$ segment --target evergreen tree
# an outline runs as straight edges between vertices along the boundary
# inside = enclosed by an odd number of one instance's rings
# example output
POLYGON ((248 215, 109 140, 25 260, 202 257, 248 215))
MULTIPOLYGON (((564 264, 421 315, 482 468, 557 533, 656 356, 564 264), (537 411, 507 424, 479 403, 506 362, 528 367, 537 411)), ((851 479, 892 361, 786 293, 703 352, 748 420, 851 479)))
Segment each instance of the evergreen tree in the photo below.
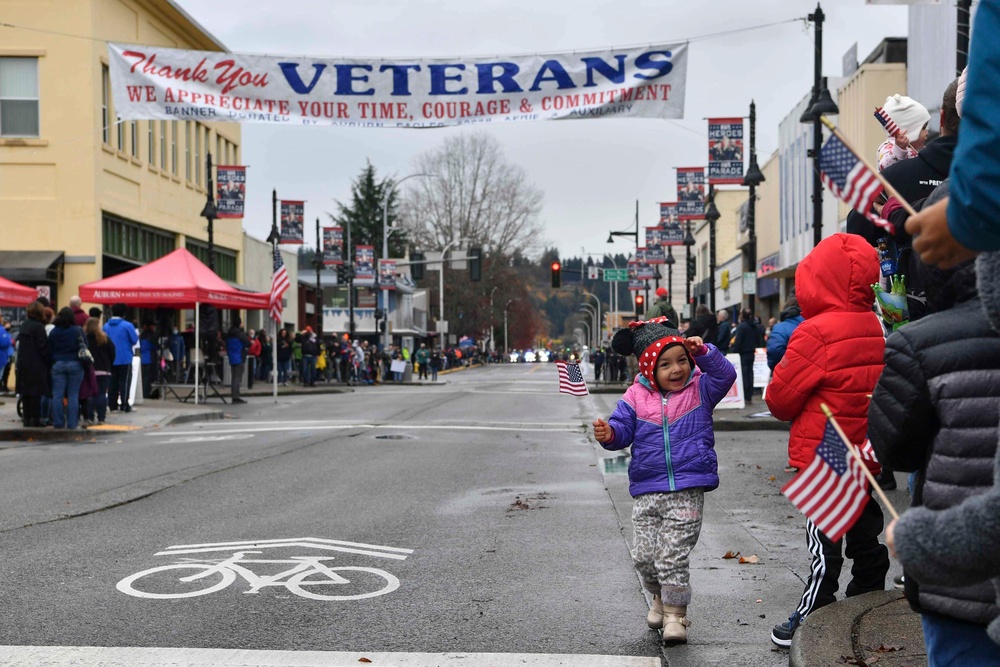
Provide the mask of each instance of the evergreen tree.
MULTIPOLYGON (((392 191, 388 203, 387 220, 390 233, 388 257, 402 257, 407 243, 406 231, 398 225, 398 192, 392 189, 394 182, 390 179, 377 179, 374 167, 369 161, 352 185, 351 199, 349 203, 336 202, 338 213, 330 216, 333 222, 344 228, 345 244, 347 237, 347 227, 350 226, 350 235, 352 246, 363 245, 373 245, 376 260, 382 257, 383 223, 383 204, 387 192, 392 191)), ((350 261, 355 257, 351 248, 346 254, 350 261)))

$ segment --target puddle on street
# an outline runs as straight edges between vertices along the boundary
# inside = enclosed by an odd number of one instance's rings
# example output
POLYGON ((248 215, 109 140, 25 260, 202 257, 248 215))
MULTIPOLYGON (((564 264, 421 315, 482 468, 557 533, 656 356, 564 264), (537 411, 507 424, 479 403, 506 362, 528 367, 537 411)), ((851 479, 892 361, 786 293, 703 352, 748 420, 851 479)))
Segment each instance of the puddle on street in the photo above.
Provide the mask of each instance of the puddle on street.
POLYGON ((630 458, 630 456, 624 454, 613 457, 601 459, 602 463, 602 469, 604 474, 623 475, 627 475, 630 458))

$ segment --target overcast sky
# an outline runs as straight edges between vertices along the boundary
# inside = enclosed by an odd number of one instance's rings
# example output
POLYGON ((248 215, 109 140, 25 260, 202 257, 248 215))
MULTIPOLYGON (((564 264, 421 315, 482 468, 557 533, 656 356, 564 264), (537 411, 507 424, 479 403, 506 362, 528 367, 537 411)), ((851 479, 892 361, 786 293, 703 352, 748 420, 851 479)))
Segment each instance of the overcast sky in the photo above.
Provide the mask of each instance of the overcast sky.
MULTIPOLYGON (((605 119, 495 125, 486 130, 499 140, 509 161, 524 168, 544 194, 543 234, 534 247, 557 246, 563 256, 608 252, 607 232, 634 228, 635 201, 639 200, 640 226, 657 224, 657 202, 677 199, 673 168, 706 165, 706 116, 746 116, 751 98, 757 102, 757 149, 760 165, 777 149, 778 123, 811 88, 813 73, 812 26, 803 20, 727 36, 693 41, 689 48, 685 115, 683 120, 605 119)), ((549 0, 242 0, 174 0, 233 52, 340 57, 498 55, 595 49, 610 46, 669 43, 719 32, 807 17, 816 7, 815 0, 549 0)), ((413 159, 464 128, 430 130, 276 127, 248 123, 243 126, 243 159, 248 166, 246 230, 265 239, 271 224, 271 189, 277 188, 279 199, 306 199, 306 239, 314 239, 315 218, 335 209, 334 200, 347 201, 352 181, 370 159, 380 175, 401 177, 413 172, 413 159)), ((827 0, 824 6, 824 75, 840 76, 843 54, 856 42, 861 60, 886 36, 907 36, 906 6, 867 6, 863 0, 827 0)), ((620 238, 613 248, 627 252, 629 240, 620 238)))

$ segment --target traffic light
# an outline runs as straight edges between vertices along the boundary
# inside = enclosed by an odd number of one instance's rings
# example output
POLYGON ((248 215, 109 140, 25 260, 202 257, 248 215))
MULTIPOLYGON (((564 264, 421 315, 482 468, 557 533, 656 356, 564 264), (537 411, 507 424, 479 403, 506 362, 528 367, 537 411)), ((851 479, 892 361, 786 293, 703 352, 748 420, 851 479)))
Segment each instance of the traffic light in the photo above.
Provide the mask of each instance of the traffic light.
POLYGON ((481 259, 482 255, 482 247, 470 247, 467 251, 469 278, 469 282, 477 282, 481 281, 481 271, 482 263, 481 259))
POLYGON ((346 267, 342 264, 336 266, 337 284, 344 284, 347 282, 346 277, 346 267))
POLYGON ((551 265, 551 288, 561 288, 561 265, 559 261, 554 261, 551 265))
POLYGON ((687 279, 690 281, 694 281, 696 276, 696 257, 692 254, 687 260, 687 279))
POLYGON ((644 312, 644 303, 645 299, 642 294, 635 294, 635 311, 637 315, 644 312))
POLYGON ((420 262, 424 261, 425 257, 423 253, 411 253, 410 257, 411 261, 410 267, 412 280, 416 282, 424 279, 425 265, 420 262))

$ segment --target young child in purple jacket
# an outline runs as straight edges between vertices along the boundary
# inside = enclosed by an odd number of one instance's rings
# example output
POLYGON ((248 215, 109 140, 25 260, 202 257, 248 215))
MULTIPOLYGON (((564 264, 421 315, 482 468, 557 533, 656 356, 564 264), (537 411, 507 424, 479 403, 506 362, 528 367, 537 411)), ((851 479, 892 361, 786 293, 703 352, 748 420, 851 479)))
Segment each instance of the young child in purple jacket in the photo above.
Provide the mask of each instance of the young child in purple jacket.
POLYGON ((664 644, 687 643, 687 606, 691 599, 689 556, 700 535, 705 492, 719 487, 717 456, 714 449, 713 411, 736 380, 735 368, 714 345, 704 343, 700 337, 682 338, 677 331, 664 325, 662 317, 646 322, 634 322, 614 335, 611 347, 620 354, 637 356, 640 372, 617 405, 608 422, 598 419, 593 422, 595 438, 608 450, 620 450, 632 446, 629 470, 630 492, 635 500, 632 515, 634 530, 633 561, 645 587, 654 598, 646 620, 650 628, 662 628, 664 644))

